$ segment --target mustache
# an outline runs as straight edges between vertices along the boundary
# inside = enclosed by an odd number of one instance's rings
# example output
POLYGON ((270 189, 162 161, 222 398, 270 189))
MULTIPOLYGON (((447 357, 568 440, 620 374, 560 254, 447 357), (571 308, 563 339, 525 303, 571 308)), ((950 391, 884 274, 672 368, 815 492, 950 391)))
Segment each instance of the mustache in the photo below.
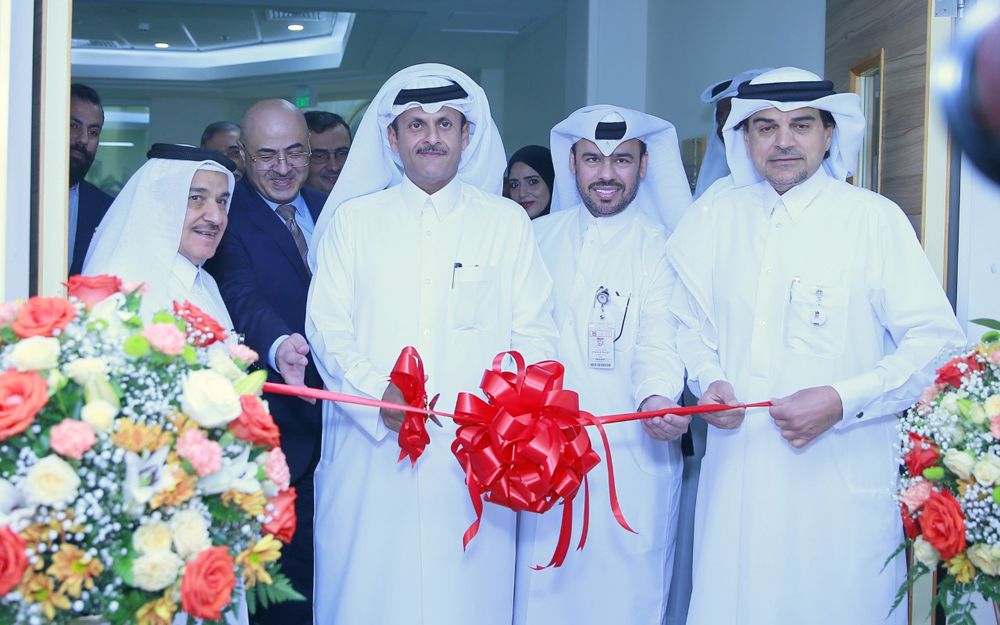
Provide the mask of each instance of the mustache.
POLYGON ((443 148, 436 145, 427 146, 420 148, 415 152, 418 154, 424 154, 431 153, 438 154, 444 156, 448 155, 448 150, 443 148))
POLYGON ((201 223, 191 228, 196 231, 201 231, 210 232, 214 234, 219 232, 221 228, 218 224, 205 223, 201 223))
POLYGON ((93 157, 93 155, 87 148, 85 144, 79 143, 70 143, 70 151, 76 151, 82 153, 83 156, 89 159, 93 157))
POLYGON ((624 190, 625 186, 621 183, 613 180, 599 180, 592 183, 588 186, 588 190, 592 190, 598 187, 612 187, 624 190))
POLYGON ((285 174, 280 173, 275 169, 271 169, 267 177, 270 180, 295 179, 297 175, 297 169, 291 169, 285 174))
POLYGON ((803 158, 804 156, 800 150, 796 148, 775 148, 768 157, 768 160, 772 160, 790 158, 803 158))

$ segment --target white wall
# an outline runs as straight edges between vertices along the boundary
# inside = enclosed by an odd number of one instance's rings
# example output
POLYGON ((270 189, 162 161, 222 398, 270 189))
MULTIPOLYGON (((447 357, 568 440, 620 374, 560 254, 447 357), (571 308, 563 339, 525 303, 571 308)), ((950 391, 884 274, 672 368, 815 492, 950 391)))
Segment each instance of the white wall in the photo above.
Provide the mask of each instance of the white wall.
POLYGON ((0 265, 4 273, 0 301, 8 301, 19 298, 27 299, 29 291, 29 220, 31 165, 32 73, 32 44, 34 13, 31 3, 16 2, 11 5, 10 41, 0 41, 0 46, 8 46, 10 65, 9 84, 3 85, 7 94, 18 94, 8 97, 7 144, 0 147, 6 151, 6 171, 0 172, 7 182, 5 197, 0 197, 0 202, 5 202, 4 223, 0 224, 0 237, 3 259, 0 265))
POLYGON ((695 2, 678 2, 674 0, 648 0, 646 112, 669 120, 677 127, 679 139, 708 136, 713 126, 713 110, 699 100, 701 92, 712 83, 729 78, 740 72, 757 67, 795 65, 822 75, 824 64, 825 22, 826 0, 807 0, 794 4, 781 0, 754 0, 750 2, 735 2, 731 0, 702 0, 695 2))
MULTIPOLYGON (((503 101, 503 121, 498 123, 502 129, 502 137, 505 149, 509 155, 525 145, 534 144, 548 146, 549 131, 571 111, 567 109, 567 12, 561 9, 541 23, 508 49, 505 59, 503 101)), ((492 103, 495 94, 488 93, 492 103)))

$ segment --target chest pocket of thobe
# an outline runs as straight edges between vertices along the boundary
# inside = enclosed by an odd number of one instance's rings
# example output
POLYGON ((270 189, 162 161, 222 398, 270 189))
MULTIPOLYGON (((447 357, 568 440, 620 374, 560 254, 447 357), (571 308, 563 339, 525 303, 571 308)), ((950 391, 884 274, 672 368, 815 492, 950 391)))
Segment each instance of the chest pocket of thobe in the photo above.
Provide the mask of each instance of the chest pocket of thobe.
POLYGON ((783 335, 784 346, 788 349, 803 354, 827 358, 837 358, 843 353, 846 339, 849 296, 849 289, 842 287, 796 283, 790 285, 789 298, 785 307, 783 335))
POLYGON ((482 330, 491 328, 497 322, 497 310, 499 302, 499 268, 494 266, 455 267, 453 286, 449 294, 448 321, 450 327, 456 330, 482 330))

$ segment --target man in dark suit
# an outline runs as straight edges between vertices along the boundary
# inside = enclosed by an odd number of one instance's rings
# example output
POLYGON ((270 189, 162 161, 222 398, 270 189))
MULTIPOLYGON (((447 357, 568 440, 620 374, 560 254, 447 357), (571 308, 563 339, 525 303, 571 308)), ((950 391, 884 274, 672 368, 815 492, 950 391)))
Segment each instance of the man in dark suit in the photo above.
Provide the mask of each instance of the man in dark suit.
MULTIPOLYGON (((240 146, 245 156, 246 172, 234 189, 228 228, 208 268, 217 281, 237 332, 244 333, 246 343, 259 353, 272 381, 323 388, 321 379, 309 356, 309 347, 304 337, 305 308, 311 274, 306 263, 309 242, 326 196, 303 186, 309 171, 309 132, 302 112, 285 100, 263 100, 250 107, 243 118, 240 146)), ((321 406, 294 397, 266 394, 271 411, 281 431, 281 444, 288 461, 293 486, 297 492, 296 509, 298 524, 293 541, 282 548, 282 571, 309 601, 285 603, 275 609, 259 611, 252 620, 259 625, 312 623, 313 537, 313 472, 320 456, 321 406)))
POLYGON ((99 95, 93 88, 76 83, 71 85, 69 195, 69 275, 79 274, 93 235, 112 202, 112 197, 84 179, 93 164, 104 121, 104 112, 99 95))

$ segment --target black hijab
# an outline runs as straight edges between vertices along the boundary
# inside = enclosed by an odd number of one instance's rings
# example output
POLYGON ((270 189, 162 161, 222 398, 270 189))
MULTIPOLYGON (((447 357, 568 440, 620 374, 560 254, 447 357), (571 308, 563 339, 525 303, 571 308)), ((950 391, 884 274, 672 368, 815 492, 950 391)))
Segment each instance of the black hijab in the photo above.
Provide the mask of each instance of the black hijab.
POLYGON ((550 149, 537 145, 528 145, 515 152, 508 162, 508 177, 513 164, 520 162, 535 170, 547 185, 550 193, 549 203, 537 217, 549 214, 551 208, 554 185, 554 169, 550 149))

